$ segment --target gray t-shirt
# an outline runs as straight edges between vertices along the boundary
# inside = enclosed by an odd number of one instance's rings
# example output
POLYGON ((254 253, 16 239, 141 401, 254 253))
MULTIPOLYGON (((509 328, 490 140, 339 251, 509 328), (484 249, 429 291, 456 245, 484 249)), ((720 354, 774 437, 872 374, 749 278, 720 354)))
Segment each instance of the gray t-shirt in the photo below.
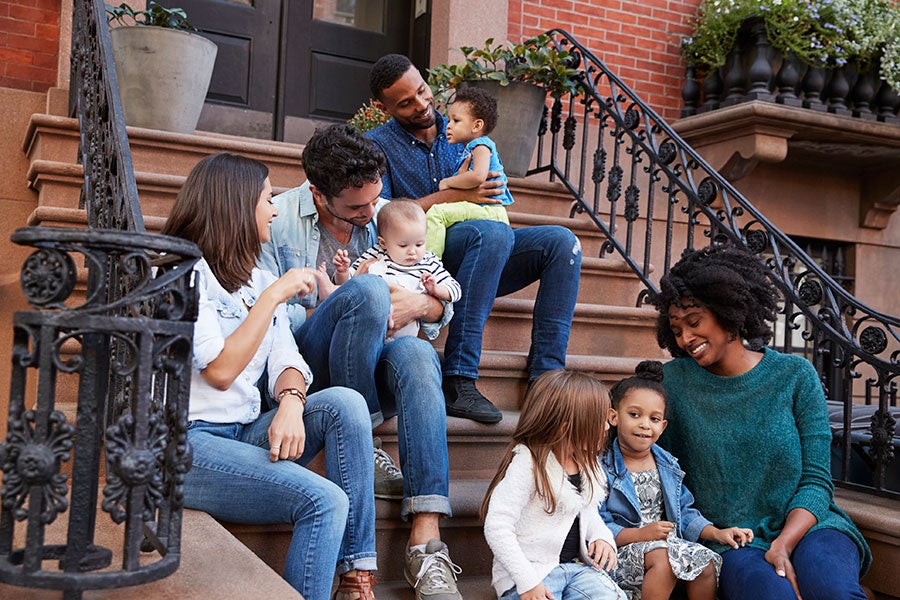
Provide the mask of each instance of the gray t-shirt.
POLYGON ((326 228, 320 225, 318 228, 320 233, 320 237, 316 262, 316 266, 325 263, 329 278, 333 279, 335 269, 332 260, 337 250, 342 249, 347 250, 351 264, 366 250, 370 247, 368 229, 354 226, 349 243, 345 245, 340 243, 326 228))

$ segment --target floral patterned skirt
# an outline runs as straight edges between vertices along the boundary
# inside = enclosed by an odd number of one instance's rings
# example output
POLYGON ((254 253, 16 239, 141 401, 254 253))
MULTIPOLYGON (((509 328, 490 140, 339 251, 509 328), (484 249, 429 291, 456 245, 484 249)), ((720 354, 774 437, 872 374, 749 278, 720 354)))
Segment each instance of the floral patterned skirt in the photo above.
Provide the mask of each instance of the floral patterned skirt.
POLYGON ((644 573, 644 554, 658 548, 667 548, 668 556, 675 578, 684 581, 694 581, 712 560, 718 581, 722 560, 717 553, 698 543, 692 542, 676 537, 673 531, 666 540, 633 543, 620 547, 617 554, 618 564, 616 568, 611 574, 615 581, 627 595, 629 600, 640 600, 644 573))

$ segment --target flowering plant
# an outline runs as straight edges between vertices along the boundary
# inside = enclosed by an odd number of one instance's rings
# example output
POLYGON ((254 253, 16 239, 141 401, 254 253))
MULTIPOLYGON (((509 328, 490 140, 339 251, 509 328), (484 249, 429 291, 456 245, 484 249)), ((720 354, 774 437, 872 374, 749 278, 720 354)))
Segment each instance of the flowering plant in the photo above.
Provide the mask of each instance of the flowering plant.
POLYGON ((389 121, 391 117, 375 105, 374 100, 370 99, 346 122, 351 126, 363 133, 376 128, 389 121))
POLYGON ((749 18, 760 18, 764 23, 769 41, 782 54, 792 53, 811 66, 839 67, 854 59, 862 70, 870 69, 880 62, 880 76, 896 89, 900 87, 900 8, 891 0, 702 0, 693 23, 693 34, 682 39, 681 52, 686 62, 702 73, 709 73, 723 65, 727 56, 734 46, 742 23, 749 18))

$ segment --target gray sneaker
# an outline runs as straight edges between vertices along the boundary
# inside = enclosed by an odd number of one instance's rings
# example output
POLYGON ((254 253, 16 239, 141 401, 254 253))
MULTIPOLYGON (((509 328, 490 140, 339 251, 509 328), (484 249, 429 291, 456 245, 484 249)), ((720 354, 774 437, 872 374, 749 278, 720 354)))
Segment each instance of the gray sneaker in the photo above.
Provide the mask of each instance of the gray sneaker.
POLYGON ((457 588, 456 577, 463 570, 451 561, 447 545, 440 540, 432 539, 427 543, 425 551, 407 551, 404 573, 407 582, 414 588, 416 600, 463 600, 457 588))
POLYGON ((374 448, 374 497, 389 500, 402 500, 404 495, 403 482, 403 475, 389 454, 381 448, 381 438, 373 438, 374 448))

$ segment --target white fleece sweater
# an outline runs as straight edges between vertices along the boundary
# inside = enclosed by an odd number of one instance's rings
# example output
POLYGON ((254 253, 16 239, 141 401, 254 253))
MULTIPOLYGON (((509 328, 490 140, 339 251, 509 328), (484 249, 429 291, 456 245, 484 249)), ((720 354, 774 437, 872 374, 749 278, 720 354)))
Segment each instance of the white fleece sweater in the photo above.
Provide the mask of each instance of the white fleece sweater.
MULTIPOLYGON (((515 585, 519 595, 535 587, 559 564, 559 554, 576 515, 580 516, 581 554, 583 561, 588 562, 587 550, 588 544, 598 539, 605 541, 615 549, 614 537, 599 515, 598 508, 608 493, 605 477, 594 483, 592 497, 585 497, 569 482, 564 469, 552 453, 548 456, 546 468, 557 501, 556 512, 547 514, 535 488, 533 471, 535 467, 529 450, 521 444, 514 447, 514 456, 503 478, 494 489, 489 504, 484 527, 485 537, 493 553, 492 584, 498 596, 515 585)), ((582 487, 586 494, 589 489, 586 474, 582 474, 582 487)))

